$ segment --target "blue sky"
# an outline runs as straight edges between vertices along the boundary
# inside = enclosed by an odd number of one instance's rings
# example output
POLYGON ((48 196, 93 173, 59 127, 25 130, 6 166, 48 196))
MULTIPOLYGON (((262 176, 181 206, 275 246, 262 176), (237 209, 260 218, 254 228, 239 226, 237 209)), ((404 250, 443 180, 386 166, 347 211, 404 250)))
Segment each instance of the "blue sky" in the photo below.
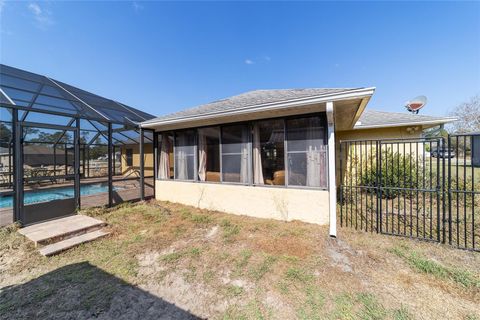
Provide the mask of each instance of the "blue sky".
POLYGON ((255 89, 318 87, 356 87, 375 86, 377 90, 368 107, 372 109, 403 112, 404 101, 422 93, 430 99, 423 114, 445 115, 455 106, 480 92, 480 2, 340 2, 207 2, 203 3, 141 2, 12 2, 0 0, 1 15, 0 62, 46 75, 157 115, 163 114, 255 89))

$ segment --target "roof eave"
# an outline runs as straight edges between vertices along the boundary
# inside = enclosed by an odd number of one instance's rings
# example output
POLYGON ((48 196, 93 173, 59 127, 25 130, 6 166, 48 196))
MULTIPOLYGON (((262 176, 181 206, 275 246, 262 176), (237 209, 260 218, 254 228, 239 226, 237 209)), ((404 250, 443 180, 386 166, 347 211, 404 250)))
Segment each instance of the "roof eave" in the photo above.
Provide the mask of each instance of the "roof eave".
POLYGON ((375 90, 375 87, 369 87, 367 88, 355 89, 342 92, 324 94, 305 98, 294 99, 271 103, 260 104, 224 111, 218 111, 197 115, 188 116, 162 120, 151 120, 143 122, 140 124, 142 128, 153 128, 164 125, 172 125, 192 121, 205 120, 220 117, 218 116, 226 117, 230 116, 263 111, 276 110, 298 106, 302 106, 330 101, 334 101, 364 98, 370 98, 373 94, 375 90))
POLYGON ((380 124, 376 125, 356 126, 352 129, 354 130, 370 129, 381 128, 402 127, 424 125, 434 125, 443 124, 456 121, 459 120, 456 118, 446 118, 442 119, 423 121, 419 121, 406 123, 402 123, 380 124))

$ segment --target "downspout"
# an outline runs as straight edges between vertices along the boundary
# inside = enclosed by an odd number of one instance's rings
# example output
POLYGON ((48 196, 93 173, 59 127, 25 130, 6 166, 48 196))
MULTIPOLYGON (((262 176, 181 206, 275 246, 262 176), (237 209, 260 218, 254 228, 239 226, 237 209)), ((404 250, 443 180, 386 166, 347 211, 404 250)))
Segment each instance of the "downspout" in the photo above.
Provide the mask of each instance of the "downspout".
POLYGON ((334 114, 334 108, 333 103, 334 102, 330 101, 326 103, 326 110, 328 129, 328 178, 329 200, 329 235, 332 237, 336 237, 337 233, 336 226, 336 183, 335 179, 336 173, 335 148, 335 137, 334 114))

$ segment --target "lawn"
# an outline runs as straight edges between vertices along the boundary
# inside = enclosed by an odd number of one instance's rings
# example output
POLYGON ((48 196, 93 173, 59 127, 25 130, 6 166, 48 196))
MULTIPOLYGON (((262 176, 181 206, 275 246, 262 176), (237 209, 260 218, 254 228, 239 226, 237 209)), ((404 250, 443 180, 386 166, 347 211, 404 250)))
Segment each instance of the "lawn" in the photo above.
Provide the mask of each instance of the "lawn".
POLYGON ((237 319, 480 319, 480 254, 451 248, 442 245, 345 229, 339 229, 338 239, 328 238, 328 227, 296 222, 285 222, 230 215, 170 203, 153 201, 147 203, 127 204, 111 209, 98 209, 82 212, 106 220, 111 235, 101 240, 86 244, 50 258, 39 256, 32 244, 16 233, 14 227, 0 229, 0 319, 80 319, 84 318, 117 319, 184 319, 192 318, 237 319))

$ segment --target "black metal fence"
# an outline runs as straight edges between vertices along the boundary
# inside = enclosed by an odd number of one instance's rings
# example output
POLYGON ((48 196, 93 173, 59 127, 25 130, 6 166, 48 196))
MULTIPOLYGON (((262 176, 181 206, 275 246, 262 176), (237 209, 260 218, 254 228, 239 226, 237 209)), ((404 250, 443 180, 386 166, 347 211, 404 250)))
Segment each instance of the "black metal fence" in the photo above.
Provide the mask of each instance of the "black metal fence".
POLYGON ((480 135, 453 135, 446 138, 397 139, 387 140, 360 140, 341 141, 340 146, 340 168, 339 209, 341 226, 350 227, 361 230, 451 244, 461 248, 479 251, 478 241, 480 234, 479 212, 480 202, 480 135))

